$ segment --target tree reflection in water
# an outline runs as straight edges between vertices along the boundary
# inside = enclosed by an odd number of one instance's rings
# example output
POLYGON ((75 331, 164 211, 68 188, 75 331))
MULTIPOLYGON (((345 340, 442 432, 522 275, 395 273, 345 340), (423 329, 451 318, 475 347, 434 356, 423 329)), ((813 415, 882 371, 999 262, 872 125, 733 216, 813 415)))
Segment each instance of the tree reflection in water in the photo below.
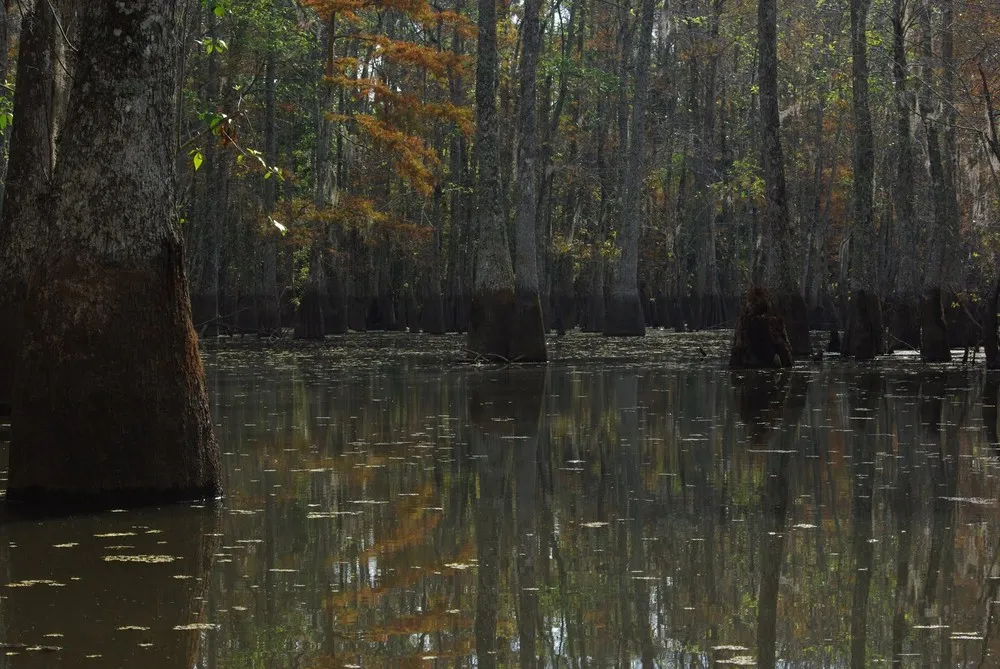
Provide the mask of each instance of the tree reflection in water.
MULTIPOLYGON (((6 587, 24 579, 68 579, 55 545, 67 542, 66 524, 0 525, 0 642, 44 644, 54 605, 87 619, 90 637, 123 646, 108 657, 131 657, 137 647, 117 617, 100 615, 120 586, 137 593, 134 602, 169 620, 196 619, 219 628, 201 631, 196 649, 169 651, 170 635, 151 639, 165 649, 143 661, 151 668, 173 666, 189 651, 206 667, 479 666, 733 666, 731 662, 808 666, 992 666, 1000 648, 994 613, 1000 572, 995 382, 971 372, 843 367, 796 368, 785 373, 735 376, 722 369, 592 363, 512 370, 448 369, 400 364, 330 369, 323 359, 219 357, 209 367, 230 492, 216 526, 173 532, 168 546, 189 566, 208 549, 215 560, 190 587, 152 570, 132 573, 136 581, 101 572, 60 589, 6 587)), ((73 536, 94 538, 116 524, 158 526, 130 513, 73 519, 73 536)), ((0 667, 48 666, 88 645, 67 633, 62 654, 0 655, 0 667)))

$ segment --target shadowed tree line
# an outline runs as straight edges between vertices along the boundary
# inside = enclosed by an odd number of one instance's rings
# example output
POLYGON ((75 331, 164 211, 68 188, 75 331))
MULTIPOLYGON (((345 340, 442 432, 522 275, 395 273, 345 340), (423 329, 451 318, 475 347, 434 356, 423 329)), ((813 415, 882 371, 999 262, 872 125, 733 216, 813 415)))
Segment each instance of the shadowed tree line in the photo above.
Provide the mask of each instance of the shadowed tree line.
MULTIPOLYGON (((764 287, 784 321, 793 355, 808 353, 808 328, 834 327, 844 331, 844 352, 863 359, 900 347, 919 348, 927 361, 943 361, 954 346, 985 344, 993 351, 998 153, 994 101, 1000 65, 990 47, 998 20, 993 4, 976 0, 921 0, 761 3, 556 0, 490 5, 465 1, 372 3, 362 0, 178 0, 178 118, 167 147, 179 177, 178 204, 195 325, 202 336, 236 332, 274 335, 284 326, 307 338, 363 330, 469 331, 469 348, 479 354, 526 361, 545 358, 541 332, 573 328, 619 335, 641 334, 646 326, 696 329, 735 325, 747 287, 764 287)), ((1 22, 8 46, 0 67, 9 84, 0 95, 0 117, 5 153, 23 131, 54 137, 67 117, 80 3, 20 1, 5 11, 1 22), (18 86, 21 68, 48 78, 37 86, 18 86)), ((32 226, 30 186, 55 160, 51 142, 38 143, 30 154, 9 153, 6 226, 18 230, 6 249, 4 299, 20 301, 32 226)), ((1 336, 17 345, 19 326, 14 308, 1 336)))

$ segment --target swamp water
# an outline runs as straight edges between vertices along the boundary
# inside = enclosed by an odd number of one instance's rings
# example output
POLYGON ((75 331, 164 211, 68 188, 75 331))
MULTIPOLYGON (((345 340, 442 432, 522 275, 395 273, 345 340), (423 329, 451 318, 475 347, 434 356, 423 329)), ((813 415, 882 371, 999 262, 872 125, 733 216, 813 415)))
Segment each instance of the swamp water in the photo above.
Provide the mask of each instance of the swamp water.
POLYGON ((1000 647, 996 603, 1000 598, 1000 452, 997 448, 997 385, 980 370, 925 367, 897 356, 868 367, 837 362, 802 363, 790 372, 733 374, 723 367, 727 336, 653 333, 639 342, 575 335, 552 341, 548 369, 497 369, 454 364, 462 338, 360 335, 285 352, 215 347, 204 355, 228 494, 220 509, 188 505, 39 521, 5 519, 0 530, 0 667, 405 667, 530 666, 533 656, 544 666, 873 666, 899 660, 903 666, 997 666, 1000 647))

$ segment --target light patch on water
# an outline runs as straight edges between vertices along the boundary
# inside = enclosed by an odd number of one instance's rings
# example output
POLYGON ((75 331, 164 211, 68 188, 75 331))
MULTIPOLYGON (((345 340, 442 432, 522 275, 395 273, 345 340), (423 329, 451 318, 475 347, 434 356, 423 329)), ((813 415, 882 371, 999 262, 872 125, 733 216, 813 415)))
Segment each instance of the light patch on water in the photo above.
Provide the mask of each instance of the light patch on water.
POLYGON ((52 587, 65 587, 66 584, 46 579, 30 579, 8 583, 6 587, 11 588, 19 588, 32 587, 38 585, 42 585, 52 587))
POLYGON ((137 554, 133 555, 127 554, 115 554, 103 556, 103 561, 108 562, 136 563, 153 564, 170 563, 181 559, 180 557, 168 555, 155 555, 137 554))

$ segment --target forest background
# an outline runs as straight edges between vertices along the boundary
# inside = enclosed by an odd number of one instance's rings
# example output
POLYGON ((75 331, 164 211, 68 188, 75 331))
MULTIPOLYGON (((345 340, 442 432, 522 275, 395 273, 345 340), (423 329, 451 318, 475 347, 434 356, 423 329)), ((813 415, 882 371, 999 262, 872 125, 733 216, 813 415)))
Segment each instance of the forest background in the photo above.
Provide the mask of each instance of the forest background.
MULTIPOLYGON (((179 184, 178 217, 183 229, 195 325, 202 337, 225 333, 276 334, 284 325, 303 337, 367 330, 465 331, 469 326, 476 240, 475 85, 478 4, 465 0, 181 0, 183 49, 175 152, 179 184)), ((635 0, 545 0, 541 5, 531 162, 518 161, 524 94, 518 83, 525 47, 525 3, 496 3, 500 206, 512 245, 524 164, 532 171, 539 293, 546 328, 602 331, 624 241, 638 248, 637 291, 646 325, 692 329, 734 326, 743 292, 760 277, 774 238, 765 213, 768 199, 762 156, 758 14, 767 3, 745 0, 668 0, 657 4, 648 27, 635 0), (637 137, 642 148, 637 190, 625 184, 637 137), (637 220, 639 234, 633 241, 621 232, 637 220), (646 114, 633 113, 641 97, 646 114)), ((879 298, 889 345, 917 346, 935 312, 920 309, 936 294, 951 346, 978 343, 998 291, 1000 139, 993 99, 1000 84, 1000 8, 990 0, 786 1, 777 6, 777 92, 788 221, 785 272, 804 299, 810 327, 846 327, 850 302, 865 288, 879 298), (857 81, 867 82, 868 127, 858 113, 857 81)), ((19 39, 27 5, 7 0, 2 19, 0 137, 5 175, 19 39)), ((73 13, 66 10, 59 25, 72 59, 73 13)))

